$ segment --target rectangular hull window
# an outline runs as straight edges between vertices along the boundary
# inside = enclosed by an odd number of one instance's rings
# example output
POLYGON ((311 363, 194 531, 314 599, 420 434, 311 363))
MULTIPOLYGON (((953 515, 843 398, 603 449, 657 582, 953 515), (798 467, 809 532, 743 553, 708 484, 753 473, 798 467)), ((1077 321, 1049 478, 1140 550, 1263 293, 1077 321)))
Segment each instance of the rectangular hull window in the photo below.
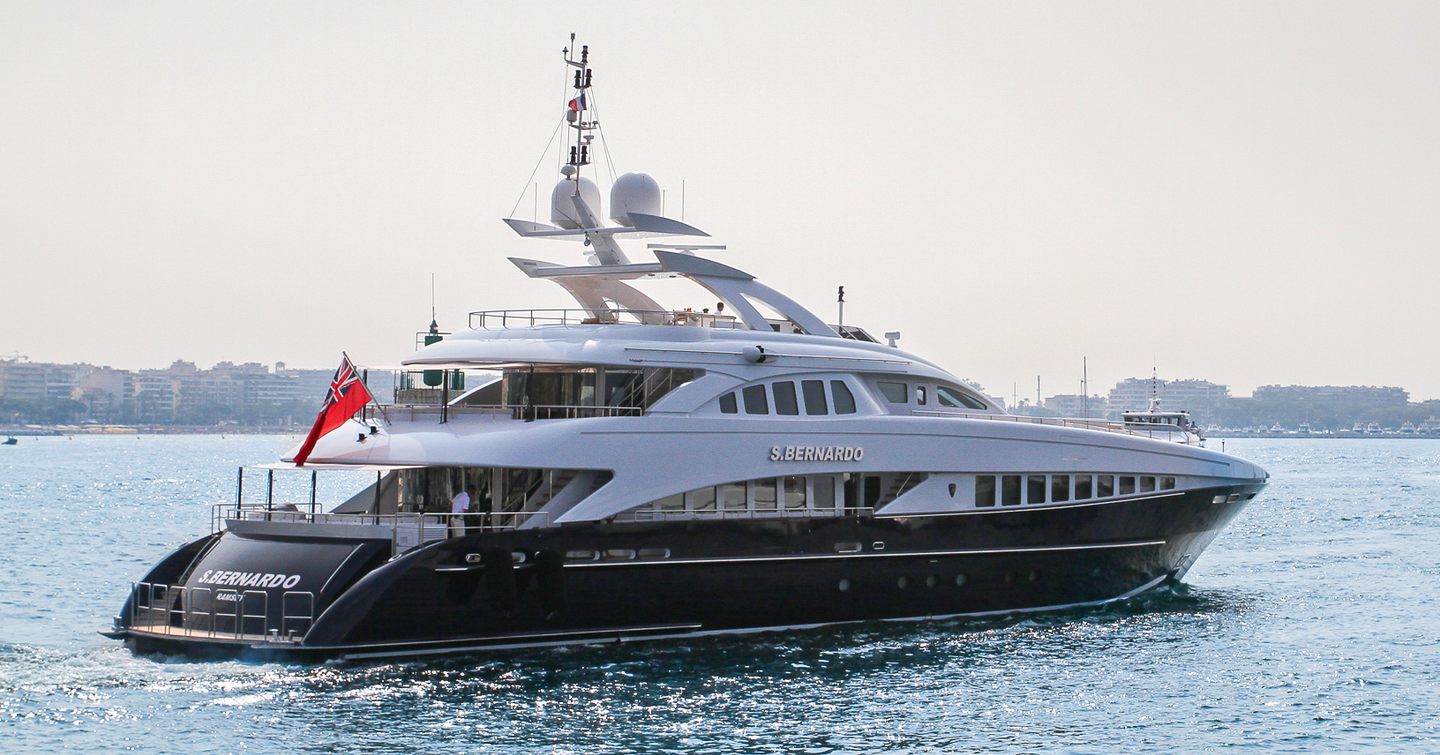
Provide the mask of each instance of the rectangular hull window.
POLYGON ((1017 505, 1021 503, 1021 477, 1018 475, 1004 475, 1002 478, 1001 490, 1002 496, 1001 501, 1002 505, 1017 505))
POLYGON ((1069 500, 1070 479, 1068 475, 1051 475, 1051 492, 1050 497, 1052 502, 1063 502, 1069 500))
POLYGON ((987 507, 994 506, 996 502, 996 483, 995 476, 991 475, 982 475, 976 477, 975 494, 975 505, 981 507, 987 507))
POLYGON ((1026 502, 1031 504, 1042 503, 1046 502, 1046 479, 1044 475, 1029 475, 1027 478, 1027 497, 1026 502))

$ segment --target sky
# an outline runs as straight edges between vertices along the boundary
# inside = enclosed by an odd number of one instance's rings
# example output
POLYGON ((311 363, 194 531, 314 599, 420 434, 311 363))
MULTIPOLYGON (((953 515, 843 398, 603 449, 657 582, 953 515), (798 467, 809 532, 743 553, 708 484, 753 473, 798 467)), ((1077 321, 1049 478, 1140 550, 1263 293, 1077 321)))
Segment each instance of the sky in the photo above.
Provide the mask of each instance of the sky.
MULTIPOLYGON (((684 192, 685 219, 729 247, 715 258, 750 272, 833 322, 836 286, 846 286, 845 321, 875 332, 902 331, 901 345, 1006 398, 1078 392, 1084 361, 1093 393, 1129 376, 1213 379, 1242 396, 1262 384, 1400 385, 1416 400, 1440 398, 1440 137, 1440 4, 1391 2, 808 3, 88 2, 0 0, 0 356, 145 369, 184 359, 206 366, 226 359, 329 369, 345 349, 359 364, 392 365, 410 354, 434 307, 443 329, 464 329, 471 310, 574 306, 558 286, 525 278, 505 260, 514 255, 580 264, 578 244, 518 238, 499 219, 532 216, 535 183, 543 199, 558 175, 544 148, 567 97, 561 51, 572 31, 591 48, 597 110, 617 172, 645 170, 662 184, 671 216, 684 192)), ((680 308, 710 304, 700 293, 661 301, 680 308)))

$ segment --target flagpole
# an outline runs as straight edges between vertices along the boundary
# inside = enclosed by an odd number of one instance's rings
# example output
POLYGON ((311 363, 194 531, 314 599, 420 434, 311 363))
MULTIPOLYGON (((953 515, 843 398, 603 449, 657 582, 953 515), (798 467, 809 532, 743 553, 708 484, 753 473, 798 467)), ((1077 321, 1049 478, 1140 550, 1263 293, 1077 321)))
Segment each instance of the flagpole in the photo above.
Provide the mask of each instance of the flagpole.
MULTIPOLYGON (((366 392, 369 397, 367 404, 373 404, 375 407, 379 416, 387 426, 391 424, 388 419, 388 415, 385 414, 383 407, 375 398, 373 392, 368 389, 368 379, 361 379, 362 384, 366 386, 366 392)), ((347 351, 342 350, 342 357, 354 367, 353 360, 349 359, 347 351)), ((361 374, 368 378, 368 370, 361 374)))

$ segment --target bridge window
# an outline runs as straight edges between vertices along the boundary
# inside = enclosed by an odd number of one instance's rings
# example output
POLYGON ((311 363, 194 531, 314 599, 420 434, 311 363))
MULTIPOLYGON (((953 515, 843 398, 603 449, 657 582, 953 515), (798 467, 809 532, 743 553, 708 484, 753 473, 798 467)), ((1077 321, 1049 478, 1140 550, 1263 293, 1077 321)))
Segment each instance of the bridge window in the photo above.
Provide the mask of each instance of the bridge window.
POLYGON ((843 380, 831 380, 831 390, 836 413, 839 414, 852 414, 856 413, 856 405, 853 395, 846 384, 843 380))
POLYGON ((1134 476, 1120 476, 1119 495, 1129 495, 1135 493, 1136 485, 1134 476))
POLYGON ((936 386, 936 394, 938 402, 943 406, 951 408, 967 408, 977 410, 985 410, 987 407, 985 403, 966 393, 950 386, 936 386))
POLYGON ((727 414, 737 414, 737 402, 735 394, 731 392, 720 397, 720 404, 721 412, 727 414))
POLYGON ((1167 476, 1160 478, 1160 490, 1173 490, 1176 486, 1176 478, 1167 476))
POLYGON ((1092 475, 1078 475, 1075 477, 1074 492, 1074 498, 1077 500, 1084 500, 1092 498, 1092 475))
POLYGON ((801 382, 807 415, 823 415, 828 413, 823 381, 819 380, 806 380, 801 382))
POLYGON ((1114 475, 1098 475, 1096 478, 1096 497, 1104 498, 1113 496, 1115 488, 1114 483, 1114 475))
POLYGON ((1156 488, 1156 478, 1153 476, 1141 476, 1139 479, 1140 483, 1139 492, 1154 492, 1156 488))
POLYGON ((916 386, 916 403, 922 406, 926 405, 928 400, 928 392, 926 386, 916 386))
POLYGON ((908 403, 908 388, 905 383, 882 381, 878 381, 877 384, 883 396, 891 403, 904 404, 908 403))
POLYGON ((794 384, 791 380, 773 383, 773 388, 776 413, 780 415, 798 415, 798 404, 794 384))

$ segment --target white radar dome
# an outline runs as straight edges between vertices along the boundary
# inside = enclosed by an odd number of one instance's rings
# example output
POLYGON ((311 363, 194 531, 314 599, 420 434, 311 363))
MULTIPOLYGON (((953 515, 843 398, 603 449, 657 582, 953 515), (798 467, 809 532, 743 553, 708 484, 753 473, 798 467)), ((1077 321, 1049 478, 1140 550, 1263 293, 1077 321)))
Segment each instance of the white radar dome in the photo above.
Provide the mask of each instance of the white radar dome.
MULTIPOLYGON (((567 229, 577 229, 582 227, 581 217, 575 206, 574 197, 576 190, 576 182, 563 178, 553 187, 551 201, 551 222, 556 226, 567 229)), ((581 176, 578 180, 579 193, 591 212, 598 218, 602 213, 601 196, 598 188, 594 182, 581 176)))
POLYGON ((629 213, 638 213, 658 216, 662 214, 662 197, 661 190, 656 181, 649 175, 638 172, 629 172, 618 177, 613 184, 610 195, 611 207, 610 218, 621 225, 630 226, 636 225, 629 219, 629 213))

